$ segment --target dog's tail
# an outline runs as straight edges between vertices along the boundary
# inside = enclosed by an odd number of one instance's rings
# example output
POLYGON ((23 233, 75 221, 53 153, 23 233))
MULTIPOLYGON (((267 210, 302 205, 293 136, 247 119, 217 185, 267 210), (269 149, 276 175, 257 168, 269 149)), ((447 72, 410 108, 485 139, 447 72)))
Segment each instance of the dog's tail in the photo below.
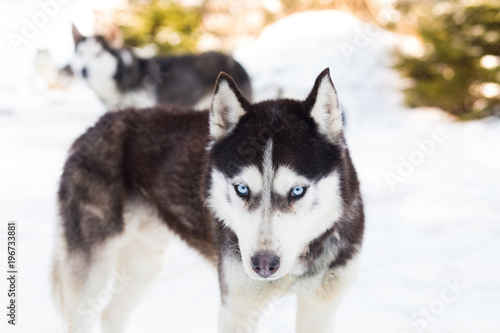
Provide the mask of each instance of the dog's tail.
POLYGON ((63 171, 58 194, 59 208, 63 231, 63 237, 66 241, 67 251, 77 250, 90 251, 92 245, 103 241, 110 236, 123 231, 123 219, 122 215, 124 192, 124 186, 122 173, 123 167, 123 150, 125 130, 124 118, 127 111, 106 113, 94 126, 88 129, 73 145, 63 171))

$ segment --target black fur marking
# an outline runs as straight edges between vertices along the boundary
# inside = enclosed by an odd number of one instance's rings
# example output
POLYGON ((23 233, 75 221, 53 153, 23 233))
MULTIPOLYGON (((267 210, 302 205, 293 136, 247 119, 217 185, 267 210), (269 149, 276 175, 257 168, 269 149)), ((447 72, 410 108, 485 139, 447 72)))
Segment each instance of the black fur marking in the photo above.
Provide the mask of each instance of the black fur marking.
POLYGON ((247 206, 246 206, 249 211, 253 211, 257 209, 262 203, 262 198, 261 194, 255 194, 251 196, 248 201, 247 206))
POLYGON ((244 167, 255 165, 262 170, 262 163, 265 145, 268 140, 272 138, 273 146, 273 166, 290 166, 298 173, 311 180, 319 179, 331 173, 338 164, 341 157, 341 148, 328 141, 324 140, 323 135, 318 132, 317 126, 309 115, 310 107, 307 103, 291 100, 280 100, 278 101, 268 101, 255 104, 242 117, 234 130, 223 140, 215 144, 212 150, 212 154, 218 168, 229 177, 233 177, 244 167))
POLYGON ((271 191, 271 203, 274 208, 280 211, 284 212, 288 212, 293 211, 293 202, 290 202, 288 195, 283 196, 279 194, 278 194, 273 191, 272 193, 271 191))

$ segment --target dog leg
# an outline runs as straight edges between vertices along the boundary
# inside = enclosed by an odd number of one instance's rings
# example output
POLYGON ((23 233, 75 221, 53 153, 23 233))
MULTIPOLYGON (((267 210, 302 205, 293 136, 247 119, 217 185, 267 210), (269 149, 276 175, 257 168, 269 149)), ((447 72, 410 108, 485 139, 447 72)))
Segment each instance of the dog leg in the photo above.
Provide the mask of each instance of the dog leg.
POLYGON ((135 307, 160 275, 164 264, 167 247, 162 248, 153 247, 147 244, 142 240, 136 238, 127 243, 120 251, 117 269, 118 274, 122 274, 122 277, 115 279, 113 289, 113 297, 103 313, 101 320, 103 333, 119 333, 124 332, 128 321, 135 307))
POLYGON ((334 333, 334 321, 335 313, 342 298, 343 294, 342 293, 327 301, 314 294, 304 294, 298 295, 297 302, 297 333, 334 333))
POLYGON ((252 333, 256 332, 266 312, 266 307, 267 303, 252 298, 242 297, 240 301, 222 304, 219 313, 218 333, 252 333))
POLYGON ((94 249, 92 253, 88 255, 80 252, 55 251, 54 258, 52 278, 53 282, 53 291, 56 302, 65 322, 65 331, 69 333, 89 333, 93 332, 101 311, 109 300, 109 291, 107 287, 109 279, 116 262, 116 240, 109 240, 94 249))
POLYGON ((297 294, 297 333, 330 333, 334 332, 334 321, 335 313, 339 305, 351 284, 354 282, 357 270, 357 260, 351 260, 346 265, 329 271, 324 274, 317 287, 307 292, 297 294))

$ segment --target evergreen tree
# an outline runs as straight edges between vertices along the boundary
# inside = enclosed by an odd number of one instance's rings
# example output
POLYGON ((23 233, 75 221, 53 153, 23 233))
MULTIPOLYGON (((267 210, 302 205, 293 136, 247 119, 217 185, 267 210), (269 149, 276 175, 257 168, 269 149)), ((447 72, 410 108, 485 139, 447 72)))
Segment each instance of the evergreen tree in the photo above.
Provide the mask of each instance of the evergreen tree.
POLYGON ((416 15, 417 31, 423 42, 425 51, 423 55, 417 57, 398 52, 396 68, 407 78, 411 78, 414 84, 405 91, 407 103, 411 106, 437 106, 463 120, 482 118, 494 114, 500 114, 500 2, 495 0, 487 1, 454 1, 406 3, 406 12, 410 15, 416 15))
POLYGON ((150 44, 156 45, 160 54, 170 54, 191 53, 196 52, 197 43, 201 35, 203 7, 186 7, 181 2, 173 1, 150 0, 148 1, 131 1, 127 10, 118 14, 118 24, 123 33, 125 46, 140 47, 150 44))

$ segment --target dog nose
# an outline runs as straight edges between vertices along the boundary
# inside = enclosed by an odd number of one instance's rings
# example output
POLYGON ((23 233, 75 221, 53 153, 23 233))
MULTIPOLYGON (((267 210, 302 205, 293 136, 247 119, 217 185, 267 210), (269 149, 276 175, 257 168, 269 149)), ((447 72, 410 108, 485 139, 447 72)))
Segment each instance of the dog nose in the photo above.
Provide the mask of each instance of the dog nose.
POLYGON ((268 277, 275 273, 278 269, 280 264, 280 258, 272 253, 267 251, 258 253, 251 258, 251 262, 252 268, 257 274, 264 278, 268 277))
POLYGON ((82 68, 82 76, 83 78, 87 78, 88 76, 88 72, 86 67, 82 68))

